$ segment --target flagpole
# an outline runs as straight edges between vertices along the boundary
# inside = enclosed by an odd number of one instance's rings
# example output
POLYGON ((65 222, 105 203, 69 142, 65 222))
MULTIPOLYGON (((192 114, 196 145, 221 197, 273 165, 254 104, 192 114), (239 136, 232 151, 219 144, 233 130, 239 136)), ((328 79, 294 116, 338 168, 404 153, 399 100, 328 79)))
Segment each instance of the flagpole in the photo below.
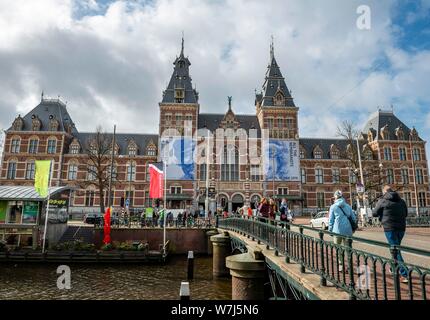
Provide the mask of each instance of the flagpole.
POLYGON ((163 221, 164 219, 163 226, 163 255, 166 256, 166 223, 167 205, 167 196, 166 198, 167 191, 166 193, 167 186, 167 182, 166 184, 167 178, 167 168, 166 161, 163 161, 164 171, 164 195, 164 212, 163 221))
POLYGON ((43 239, 42 252, 43 254, 45 251, 45 247, 46 237, 48 222, 49 205, 50 197, 50 191, 52 180, 52 159, 50 162, 49 182, 48 192, 45 219, 45 223, 43 239))

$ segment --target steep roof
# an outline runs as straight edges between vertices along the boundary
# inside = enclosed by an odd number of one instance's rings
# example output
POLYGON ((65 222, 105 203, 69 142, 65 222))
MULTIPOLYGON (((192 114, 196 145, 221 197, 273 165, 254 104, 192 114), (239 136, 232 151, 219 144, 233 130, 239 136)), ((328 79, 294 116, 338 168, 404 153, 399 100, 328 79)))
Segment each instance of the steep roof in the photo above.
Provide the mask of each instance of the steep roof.
MULTIPOLYGON (((207 128, 213 132, 220 127, 220 125, 224 118, 226 114, 220 114, 200 113, 198 119, 198 125, 199 129, 203 128, 207 128)), ((236 114, 235 117, 239 123, 241 128, 247 131, 251 129, 256 129, 257 131, 258 137, 260 137, 261 129, 256 115, 236 114)))
POLYGON ((283 76, 274 54, 274 46, 272 41, 270 49, 270 59, 269 64, 266 71, 265 80, 262 87, 262 92, 256 95, 256 102, 261 102, 261 107, 271 107, 275 105, 274 100, 278 93, 282 93, 284 100, 280 106, 289 107, 295 107, 295 105, 289 89, 286 84, 283 76))
MULTIPOLYGON (((127 155, 127 150, 128 144, 131 138, 136 143, 138 150, 137 154, 144 155, 147 147, 151 142, 158 148, 158 134, 147 134, 125 133, 117 133, 115 139, 119 147, 119 155, 127 155)), ((73 135, 80 141, 81 145, 85 145, 89 139, 95 135, 95 132, 80 132, 73 135)))
MULTIPOLYGON (((59 99, 46 99, 42 97, 41 102, 34 108, 23 117, 23 131, 32 131, 32 120, 33 116, 37 116, 41 122, 41 126, 40 131, 49 131, 49 123, 52 117, 58 120, 59 124, 59 131, 67 131, 67 126, 71 126, 71 134, 77 133, 77 130, 73 121, 67 110, 66 105, 59 99)), ((12 125, 11 127, 7 130, 12 130, 12 125)))
POLYGON ((168 85, 166 89, 163 93, 162 103, 178 103, 175 98, 175 89, 184 89, 184 93, 185 95, 182 103, 198 103, 198 93, 192 86, 192 80, 189 73, 189 68, 191 64, 188 58, 184 56, 184 39, 182 39, 182 47, 181 52, 174 62, 174 70, 168 85))
MULTIPOLYGON (((313 152, 315 147, 318 146, 322 149, 322 159, 331 159, 330 154, 331 145, 335 145, 339 150, 342 153, 346 152, 347 145, 349 144, 349 141, 345 139, 333 138, 300 138, 299 141, 300 145, 305 149, 305 153, 306 159, 313 159, 313 152)), ((363 150, 363 148, 366 144, 366 140, 360 140, 360 149, 363 150)))
POLYGON ((370 116, 363 129, 363 133, 367 134, 370 129, 373 132, 375 139, 382 139, 381 133, 381 129, 387 125, 390 135, 390 140, 397 140, 397 136, 395 134, 397 128, 402 127, 406 141, 410 135, 411 129, 406 126, 403 122, 394 115, 393 111, 388 111, 380 109, 374 113, 370 116))

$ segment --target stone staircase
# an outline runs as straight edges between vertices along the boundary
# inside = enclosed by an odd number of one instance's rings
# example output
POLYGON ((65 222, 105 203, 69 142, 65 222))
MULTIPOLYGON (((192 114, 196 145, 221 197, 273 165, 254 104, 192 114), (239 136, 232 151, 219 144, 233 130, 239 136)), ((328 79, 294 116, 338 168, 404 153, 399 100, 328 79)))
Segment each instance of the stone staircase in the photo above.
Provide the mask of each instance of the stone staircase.
POLYGON ((81 226, 68 226, 67 230, 64 233, 60 239, 59 242, 60 243, 68 242, 76 240, 81 240, 85 243, 93 243, 93 227, 81 226))

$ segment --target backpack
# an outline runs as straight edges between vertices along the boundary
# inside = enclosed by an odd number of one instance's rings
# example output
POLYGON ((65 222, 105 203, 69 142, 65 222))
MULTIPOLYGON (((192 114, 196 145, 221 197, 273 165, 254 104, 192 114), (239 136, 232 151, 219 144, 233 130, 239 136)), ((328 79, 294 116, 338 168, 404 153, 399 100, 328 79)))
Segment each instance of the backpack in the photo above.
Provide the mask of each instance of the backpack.
POLYGON ((338 206, 346 217, 347 217, 350 223, 352 230, 353 234, 358 228, 358 223, 352 219, 352 216, 350 216, 346 215, 346 214, 342 208, 343 207, 338 206))

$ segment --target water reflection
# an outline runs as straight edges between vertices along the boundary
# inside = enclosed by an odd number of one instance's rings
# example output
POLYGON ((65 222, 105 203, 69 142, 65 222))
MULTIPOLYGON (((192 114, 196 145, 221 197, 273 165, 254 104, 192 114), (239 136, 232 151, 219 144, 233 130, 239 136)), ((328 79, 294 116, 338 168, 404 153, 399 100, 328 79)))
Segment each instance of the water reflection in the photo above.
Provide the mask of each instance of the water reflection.
MULTIPOLYGON (((145 299, 149 300, 158 299, 179 299, 180 282, 186 280, 186 257, 175 257, 170 260, 169 264, 163 266, 149 265, 70 265, 72 274, 71 281, 72 288, 68 290, 59 290, 56 285, 58 276, 56 272, 57 265, 53 264, 42 265, 36 264, 4 264, 0 265, 0 299, 90 299, 145 299)), ((191 299, 209 299, 214 300, 231 299, 231 279, 212 279, 212 257, 200 257, 195 260, 194 280, 190 282, 191 299)))

